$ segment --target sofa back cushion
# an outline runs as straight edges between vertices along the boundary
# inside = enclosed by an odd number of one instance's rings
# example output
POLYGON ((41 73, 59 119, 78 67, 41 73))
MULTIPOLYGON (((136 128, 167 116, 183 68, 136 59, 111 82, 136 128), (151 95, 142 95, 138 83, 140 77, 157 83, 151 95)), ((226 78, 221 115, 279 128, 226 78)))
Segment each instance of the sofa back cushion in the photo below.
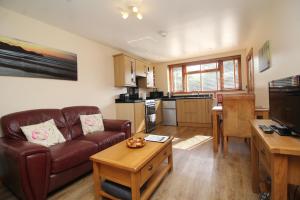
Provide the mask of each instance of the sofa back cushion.
POLYGON ((86 115, 97 114, 101 114, 101 113, 98 107, 92 106, 76 106, 72 107, 67 107, 62 109, 62 112, 65 118, 67 123, 69 126, 71 131, 71 135, 72 139, 75 139, 76 138, 84 135, 83 132, 80 119, 80 115, 86 115))
POLYGON ((13 139, 23 140, 25 141, 27 140, 20 127, 25 126, 37 124, 53 119, 55 123, 55 124, 66 140, 71 140, 71 135, 69 131, 68 126, 62 113, 61 110, 57 109, 38 109, 36 110, 31 110, 13 113, 2 117, 1 120, 2 127, 4 136, 13 139))

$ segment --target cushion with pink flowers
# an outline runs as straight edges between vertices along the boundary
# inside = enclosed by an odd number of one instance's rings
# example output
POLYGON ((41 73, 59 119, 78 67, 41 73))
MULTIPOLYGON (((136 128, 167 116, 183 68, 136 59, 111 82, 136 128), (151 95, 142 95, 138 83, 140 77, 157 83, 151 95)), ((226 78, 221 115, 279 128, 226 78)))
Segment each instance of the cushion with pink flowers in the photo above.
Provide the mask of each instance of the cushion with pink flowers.
POLYGON ((56 144, 65 142, 66 141, 64 137, 61 132, 57 128, 53 119, 46 121, 38 124, 26 126, 21 127, 21 129, 24 134, 29 142, 30 142, 49 147, 56 144))
POLYGON ((80 119, 82 127, 82 128, 84 135, 98 131, 104 131, 103 119, 101 114, 94 114, 90 115, 80 115, 80 119))

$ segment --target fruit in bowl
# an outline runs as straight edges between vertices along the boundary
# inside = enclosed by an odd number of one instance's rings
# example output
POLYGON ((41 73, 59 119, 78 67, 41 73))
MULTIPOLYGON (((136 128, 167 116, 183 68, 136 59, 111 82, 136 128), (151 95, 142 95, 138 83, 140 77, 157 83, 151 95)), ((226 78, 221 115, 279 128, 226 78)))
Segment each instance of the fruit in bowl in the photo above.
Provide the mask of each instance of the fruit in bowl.
POLYGON ((128 147, 131 148, 140 148, 144 146, 145 146, 146 142, 144 138, 138 137, 136 138, 131 138, 127 139, 127 141, 126 142, 128 147))

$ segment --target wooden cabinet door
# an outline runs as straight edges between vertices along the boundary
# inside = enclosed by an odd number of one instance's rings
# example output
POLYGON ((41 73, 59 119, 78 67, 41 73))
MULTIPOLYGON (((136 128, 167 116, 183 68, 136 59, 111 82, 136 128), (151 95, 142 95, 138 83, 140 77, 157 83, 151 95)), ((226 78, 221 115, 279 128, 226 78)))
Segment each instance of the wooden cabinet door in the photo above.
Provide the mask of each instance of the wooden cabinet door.
POLYGON ((135 67, 135 59, 132 58, 123 54, 119 54, 114 56, 114 76, 115 86, 117 87, 132 86, 136 86, 135 67))
POLYGON ((179 125, 194 126, 207 125, 211 125, 211 118, 212 100, 210 99, 181 99, 176 101, 177 119, 179 125))
POLYGON ((161 100, 156 100, 155 103, 156 117, 156 124, 160 124, 162 121, 162 105, 161 100))
POLYGON ((212 105, 212 100, 210 99, 200 99, 202 100, 198 100, 198 120, 197 122, 199 123, 208 124, 212 123, 212 105))
POLYGON ((136 86, 136 82, 135 67, 135 61, 134 59, 127 56, 124 56, 124 86, 136 86))
POLYGON ((146 77, 147 73, 146 74, 147 67, 145 63, 141 61, 137 60, 136 61, 136 76, 142 77, 146 77))
POLYGON ((134 103, 134 115, 135 121, 134 119, 135 123, 134 123, 135 125, 135 133, 141 132, 145 130, 145 103, 143 102, 139 103, 134 103))
POLYGON ((134 104, 132 103, 116 103, 116 119, 124 120, 128 120, 131 121, 131 133, 135 133, 135 119, 134 114, 135 116, 134 109, 134 104))
POLYGON ((181 99, 183 100, 178 100, 176 101, 177 105, 177 120, 178 122, 191 123, 197 123, 198 121, 198 114, 199 110, 198 105, 198 100, 187 100, 181 99))

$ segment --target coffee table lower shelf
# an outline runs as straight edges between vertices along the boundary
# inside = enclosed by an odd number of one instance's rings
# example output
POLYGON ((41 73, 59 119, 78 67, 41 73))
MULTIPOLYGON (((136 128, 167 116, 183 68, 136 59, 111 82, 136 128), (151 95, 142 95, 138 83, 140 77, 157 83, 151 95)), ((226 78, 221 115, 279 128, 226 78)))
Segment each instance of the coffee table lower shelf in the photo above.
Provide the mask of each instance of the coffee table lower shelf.
MULTIPOLYGON (((145 200, 149 199, 151 195, 170 170, 171 172, 171 167, 170 165, 166 165, 164 164, 158 169, 157 170, 147 182, 147 184, 146 188, 141 195, 141 200, 145 200)), ((107 193, 102 190, 99 190, 99 195, 113 200, 121 200, 107 193)))

